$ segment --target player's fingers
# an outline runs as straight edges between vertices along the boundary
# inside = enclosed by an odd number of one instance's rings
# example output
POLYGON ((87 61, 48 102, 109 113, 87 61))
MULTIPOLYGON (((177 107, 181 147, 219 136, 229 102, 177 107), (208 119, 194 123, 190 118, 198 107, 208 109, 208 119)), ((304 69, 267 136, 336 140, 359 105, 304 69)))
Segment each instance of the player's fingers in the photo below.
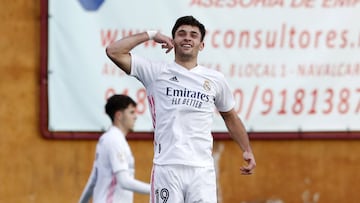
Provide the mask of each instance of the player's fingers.
POLYGON ((247 168, 251 170, 252 170, 256 167, 256 163, 255 163, 254 159, 250 159, 248 162, 248 165, 245 167, 247 168))
POLYGON ((240 170, 242 175, 249 175, 253 174, 253 170, 247 169, 243 167, 241 167, 240 170))
POLYGON ((252 158, 249 159, 245 161, 248 163, 244 164, 241 168, 240 166, 241 174, 245 175, 248 175, 253 174, 254 169, 256 166, 255 160, 252 158))
POLYGON ((172 49, 172 47, 170 48, 168 48, 165 53, 169 53, 172 49))
POLYGON ((255 167, 247 165, 245 166, 240 167, 241 173, 244 174, 248 175, 253 174, 254 168, 255 167))
POLYGON ((173 46, 168 44, 162 44, 162 48, 164 49, 168 49, 166 51, 166 53, 169 53, 173 48, 173 46))
POLYGON ((243 155, 243 159, 248 163, 248 167, 252 169, 253 168, 255 168, 256 164, 255 159, 253 154, 249 152, 244 152, 243 155))

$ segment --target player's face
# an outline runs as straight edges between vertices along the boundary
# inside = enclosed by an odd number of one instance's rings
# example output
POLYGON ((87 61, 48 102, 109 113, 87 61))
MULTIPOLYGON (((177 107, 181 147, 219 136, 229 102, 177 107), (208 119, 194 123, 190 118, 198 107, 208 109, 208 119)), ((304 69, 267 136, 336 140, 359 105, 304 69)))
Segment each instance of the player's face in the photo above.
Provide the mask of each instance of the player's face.
POLYGON ((122 124, 126 130, 131 131, 133 131, 134 125, 137 118, 136 111, 136 107, 132 105, 128 105, 130 106, 123 111, 123 115, 121 120, 122 124))
POLYGON ((190 58, 198 56, 198 52, 202 50, 204 46, 204 44, 201 40, 201 34, 199 28, 195 26, 185 25, 181 25, 176 31, 174 37, 175 53, 178 57, 185 58, 190 58))

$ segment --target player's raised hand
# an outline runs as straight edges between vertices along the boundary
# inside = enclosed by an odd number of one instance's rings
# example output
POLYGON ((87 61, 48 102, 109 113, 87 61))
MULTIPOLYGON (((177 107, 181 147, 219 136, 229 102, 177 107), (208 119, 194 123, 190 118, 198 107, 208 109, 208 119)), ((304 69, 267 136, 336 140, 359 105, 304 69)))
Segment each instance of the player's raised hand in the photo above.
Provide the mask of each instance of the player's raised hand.
POLYGON ((241 174, 246 175, 254 174, 253 173, 256 166, 256 164, 254 156, 252 152, 245 151, 243 154, 243 158, 247 163, 247 165, 243 166, 240 168, 241 172, 241 174))
POLYGON ((154 41, 161 44, 162 49, 166 49, 166 52, 164 53, 169 53, 173 48, 174 47, 173 43, 172 38, 169 37, 159 32, 157 32, 155 36, 153 38, 154 41))

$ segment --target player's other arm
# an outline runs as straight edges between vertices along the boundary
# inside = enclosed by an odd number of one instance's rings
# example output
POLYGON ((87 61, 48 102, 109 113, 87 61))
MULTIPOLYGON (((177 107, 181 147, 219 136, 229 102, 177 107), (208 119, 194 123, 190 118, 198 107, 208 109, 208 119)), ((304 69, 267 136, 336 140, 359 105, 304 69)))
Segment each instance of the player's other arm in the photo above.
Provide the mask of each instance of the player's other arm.
POLYGON ((94 166, 89 177, 86 185, 79 200, 79 203, 88 203, 93 194, 94 188, 96 183, 97 175, 96 169, 94 166))
POLYGON ((106 49, 106 53, 109 58, 120 68, 125 72, 130 75, 131 69, 131 60, 130 51, 138 45, 150 39, 146 32, 142 32, 144 33, 140 33, 125 37, 109 45, 106 49))
POLYGON ((151 37, 147 31, 140 33, 125 37, 109 45, 106 49, 106 53, 109 58, 120 68, 129 75, 131 72, 131 60, 130 51, 137 46, 142 43, 151 39, 158 43, 162 44, 162 49, 166 49, 166 53, 170 52, 173 47, 173 43, 171 38, 164 35, 159 32, 153 33, 151 37))
POLYGON ((241 172, 246 175, 254 173, 253 172, 254 167, 255 169, 256 164, 255 160, 250 144, 249 137, 243 124, 234 109, 229 110, 231 111, 225 112, 220 112, 221 115, 229 131, 229 133, 232 138, 240 147, 243 151, 243 156, 244 160, 248 163, 247 165, 240 168, 241 172))
POLYGON ((149 194, 150 192, 150 184, 137 180, 130 176, 126 170, 122 170, 116 173, 117 182, 119 183, 119 184, 123 189, 130 190, 136 192, 145 194, 149 194))

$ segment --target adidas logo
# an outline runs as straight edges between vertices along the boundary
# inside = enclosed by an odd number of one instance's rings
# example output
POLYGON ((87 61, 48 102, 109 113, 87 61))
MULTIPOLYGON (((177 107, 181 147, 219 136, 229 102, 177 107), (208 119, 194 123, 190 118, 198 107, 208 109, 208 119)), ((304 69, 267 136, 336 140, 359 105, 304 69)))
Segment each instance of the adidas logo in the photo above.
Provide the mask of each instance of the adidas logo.
POLYGON ((177 82, 179 82, 176 76, 174 76, 169 79, 169 80, 177 82))

